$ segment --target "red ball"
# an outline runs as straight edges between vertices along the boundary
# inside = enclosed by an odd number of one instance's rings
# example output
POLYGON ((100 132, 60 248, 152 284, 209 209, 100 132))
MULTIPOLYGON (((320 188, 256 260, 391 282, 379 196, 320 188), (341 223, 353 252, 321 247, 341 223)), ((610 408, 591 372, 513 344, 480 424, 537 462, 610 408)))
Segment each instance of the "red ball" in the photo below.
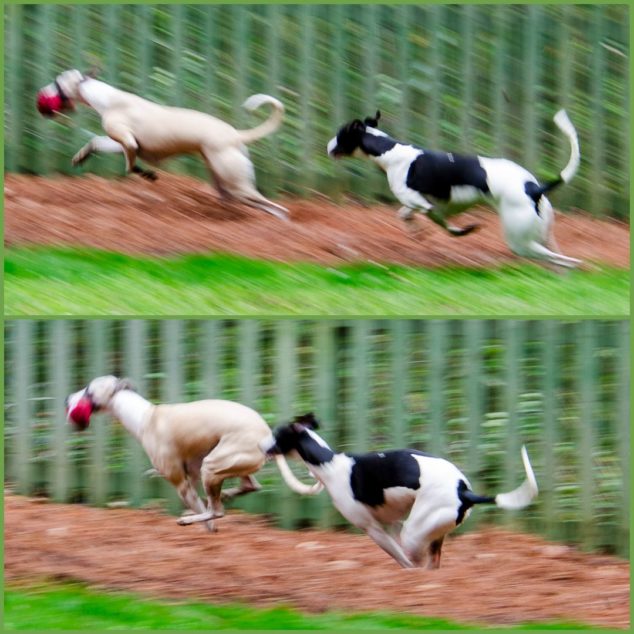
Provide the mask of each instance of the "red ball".
POLYGON ((91 415, 93 411, 93 406, 91 400, 86 397, 82 397, 72 409, 68 413, 68 418, 75 423, 77 427, 83 430, 87 428, 89 424, 91 415))
POLYGON ((37 108, 41 115, 52 117, 56 112, 63 110, 63 101, 60 95, 54 94, 47 94, 43 92, 40 92, 37 97, 37 108))

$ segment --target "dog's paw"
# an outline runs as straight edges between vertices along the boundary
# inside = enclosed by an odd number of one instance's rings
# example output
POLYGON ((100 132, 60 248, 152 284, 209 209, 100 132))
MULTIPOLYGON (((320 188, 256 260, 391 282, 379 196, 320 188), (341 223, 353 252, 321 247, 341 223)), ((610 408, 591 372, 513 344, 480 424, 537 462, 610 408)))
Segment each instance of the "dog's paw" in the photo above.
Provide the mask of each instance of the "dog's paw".
POLYGON ((80 165, 87 160, 87 158, 91 155, 88 153, 84 153, 80 151, 72 157, 71 161, 72 167, 76 167, 80 165))
POLYGON ((480 225, 476 224, 472 224, 460 229, 456 228, 449 228, 450 234, 456 237, 464 236, 475 231, 479 230, 480 225))

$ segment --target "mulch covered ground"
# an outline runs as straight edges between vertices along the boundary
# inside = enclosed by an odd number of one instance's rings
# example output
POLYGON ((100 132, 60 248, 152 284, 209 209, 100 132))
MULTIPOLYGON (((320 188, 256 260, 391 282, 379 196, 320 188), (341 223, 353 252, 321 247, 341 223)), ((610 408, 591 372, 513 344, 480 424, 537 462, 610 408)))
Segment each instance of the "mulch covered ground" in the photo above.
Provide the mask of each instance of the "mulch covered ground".
MULTIPOLYGON (((419 218, 419 231, 409 231, 395 213, 399 204, 366 207, 353 203, 338 205, 316 193, 311 199, 279 200, 289 208, 292 220, 288 224, 260 211, 228 206, 218 199, 212 186, 200 180, 160 171, 159 180, 151 184, 137 176, 110 180, 94 176, 45 178, 8 174, 5 183, 5 240, 7 245, 64 245, 92 247, 134 254, 166 254, 222 252, 278 261, 305 261, 331 265, 357 261, 396 263, 429 267, 442 266, 488 267, 516 261, 504 242, 498 217, 494 213, 480 208, 457 217, 454 223, 461 226, 475 222, 481 225, 481 230, 461 238, 451 237, 423 216, 419 218)), ((585 214, 558 215, 555 225, 556 238, 564 254, 592 262, 629 268, 629 228, 624 224, 608 220, 596 220, 585 214)))
POLYGON ((546 542, 537 537, 493 527, 446 540, 440 571, 403 570, 364 535, 315 530, 283 531, 271 527, 264 518, 235 512, 218 521, 219 533, 207 534, 200 526, 178 527, 174 518, 155 511, 123 509, 111 510, 40 502, 13 495, 5 495, 5 580, 12 584, 50 579, 80 581, 95 587, 138 592, 155 597, 202 600, 214 603, 238 601, 260 606, 290 605, 305 611, 395 611, 446 618, 469 623, 508 624, 532 621, 565 621, 617 628, 629 628, 629 563, 614 557, 582 553, 563 545, 546 542))

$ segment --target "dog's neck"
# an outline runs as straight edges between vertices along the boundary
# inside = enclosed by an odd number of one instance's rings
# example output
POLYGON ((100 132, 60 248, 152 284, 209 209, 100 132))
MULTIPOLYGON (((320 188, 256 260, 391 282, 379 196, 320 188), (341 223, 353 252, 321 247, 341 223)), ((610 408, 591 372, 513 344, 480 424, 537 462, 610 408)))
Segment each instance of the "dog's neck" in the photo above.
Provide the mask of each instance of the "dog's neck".
POLYGON ((299 441, 296 448, 297 452, 305 463, 310 467, 317 467, 331 461, 335 454, 333 450, 328 445, 320 436, 310 429, 306 429, 299 441))
POLYGON ((116 96, 120 91, 107 83, 91 78, 87 78, 77 85, 77 94, 81 101, 102 115, 110 108, 116 96))
POLYGON ((137 393, 131 390, 124 389, 116 393, 111 400, 109 408, 113 416, 122 423, 127 430, 136 438, 140 440, 145 424, 154 405, 137 393))
POLYGON ((374 128, 368 127, 362 139, 359 149, 383 170, 387 172, 389 168, 394 167, 396 163, 402 162, 404 160, 411 161, 410 152, 406 150, 410 148, 416 153, 420 152, 411 146, 406 146, 400 143, 379 130, 374 128))

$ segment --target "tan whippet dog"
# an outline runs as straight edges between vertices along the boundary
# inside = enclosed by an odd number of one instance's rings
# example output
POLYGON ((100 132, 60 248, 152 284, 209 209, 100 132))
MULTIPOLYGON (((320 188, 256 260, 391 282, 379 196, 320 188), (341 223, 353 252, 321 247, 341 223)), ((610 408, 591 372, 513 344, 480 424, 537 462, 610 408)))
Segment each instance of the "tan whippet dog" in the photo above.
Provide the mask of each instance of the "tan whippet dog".
POLYGON ((172 156, 186 154, 202 154, 222 196, 265 211, 282 219, 287 219, 287 209, 266 199, 255 187, 255 172, 247 151, 246 145, 269 135, 279 128, 284 114, 284 105, 273 97, 261 94, 252 95, 242 104, 247 110, 254 110, 267 103, 273 107, 273 112, 267 120, 252 129, 240 130, 208 114, 189 109, 164 106, 116 88, 75 70, 67 70, 38 92, 37 107, 42 115, 51 116, 73 110, 75 101, 79 101, 96 110, 101 117, 103 129, 109 136, 96 136, 77 152, 72 160, 73 165, 79 165, 95 152, 121 153, 125 155, 127 173, 134 172, 152 180, 156 178, 155 174, 136 165, 137 156, 153 164, 172 156))
MULTIPOLYGON (((261 489, 253 474, 261 468, 267 458, 261 446, 273 442, 272 430, 256 411, 239 403, 223 400, 204 400, 187 403, 154 405, 137 393, 128 379, 120 379, 114 376, 103 376, 94 379, 84 388, 68 396, 66 400, 68 419, 73 421, 79 429, 87 429, 93 411, 106 411, 113 415, 142 445, 156 470, 174 486, 183 502, 195 514, 179 518, 178 523, 182 525, 204 522, 210 531, 214 529, 212 520, 225 516, 222 500, 261 489), (239 486, 229 489, 221 497, 221 488, 224 480, 233 477, 241 478, 239 486), (195 489, 201 480, 207 497, 206 507, 195 489)), ((278 457, 277 462, 283 477, 290 488, 300 494, 311 495, 321 492, 323 486, 319 483, 309 486, 302 483, 293 475, 285 460, 278 457)))

